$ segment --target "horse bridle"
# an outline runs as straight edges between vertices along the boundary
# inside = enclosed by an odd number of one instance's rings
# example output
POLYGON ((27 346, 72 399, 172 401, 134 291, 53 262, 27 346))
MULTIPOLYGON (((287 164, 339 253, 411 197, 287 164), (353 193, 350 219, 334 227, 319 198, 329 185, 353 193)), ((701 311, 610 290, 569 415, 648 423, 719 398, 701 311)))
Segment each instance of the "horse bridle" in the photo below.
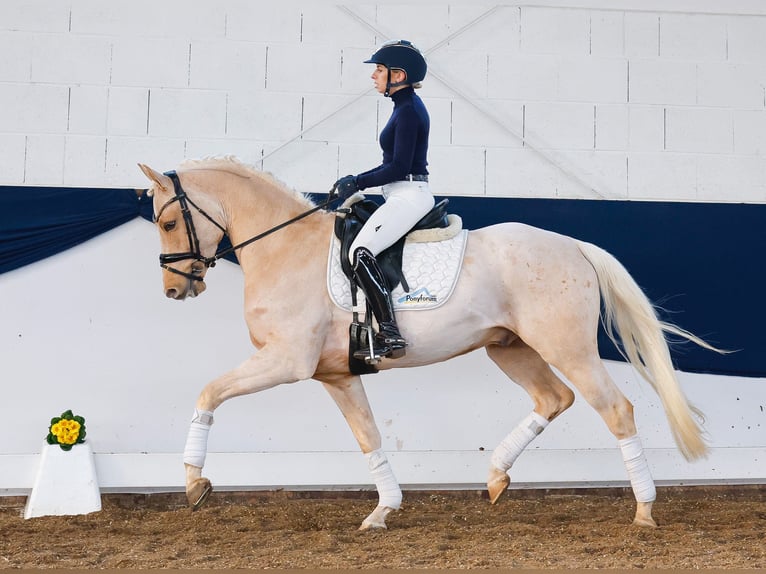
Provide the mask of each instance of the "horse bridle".
POLYGON ((227 230, 212 217, 189 198, 182 186, 176 170, 163 173, 173 181, 175 195, 165 203, 153 217, 153 221, 157 223, 164 210, 173 203, 178 202, 182 213, 189 245, 189 251, 176 253, 160 253, 159 260, 161 268, 194 281, 203 281, 202 277, 171 267, 171 264, 190 259, 200 262, 207 268, 213 268, 219 259, 241 248, 267 236, 327 206, 339 197, 334 196, 335 186, 330 192, 326 201, 305 212, 270 229, 238 244, 218 251, 211 257, 206 257, 202 255, 191 211, 189 205, 193 208, 225 234, 228 236, 227 230))

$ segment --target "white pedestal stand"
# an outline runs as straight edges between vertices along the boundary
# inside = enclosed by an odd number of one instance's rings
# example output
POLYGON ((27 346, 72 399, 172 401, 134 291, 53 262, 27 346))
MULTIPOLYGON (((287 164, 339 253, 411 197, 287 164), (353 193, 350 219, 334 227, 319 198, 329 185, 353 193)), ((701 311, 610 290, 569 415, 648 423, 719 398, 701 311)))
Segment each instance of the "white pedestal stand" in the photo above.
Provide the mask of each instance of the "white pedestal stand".
POLYGON ((76 445, 69 451, 64 451, 57 445, 50 445, 46 442, 43 446, 40 463, 33 489, 27 501, 24 515, 25 519, 49 515, 72 515, 85 514, 101 510, 101 497, 95 470, 94 456, 90 447, 87 443, 76 445))

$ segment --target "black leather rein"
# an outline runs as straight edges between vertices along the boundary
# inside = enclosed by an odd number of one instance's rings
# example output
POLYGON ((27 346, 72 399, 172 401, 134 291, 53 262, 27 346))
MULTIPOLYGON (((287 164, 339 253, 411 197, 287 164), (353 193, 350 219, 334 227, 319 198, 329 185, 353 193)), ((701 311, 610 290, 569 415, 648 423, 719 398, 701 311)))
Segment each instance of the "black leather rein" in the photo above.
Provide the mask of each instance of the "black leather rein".
POLYGON ((190 259, 201 262, 208 268, 214 267, 219 259, 237 250, 265 237, 326 207, 339 197, 333 195, 334 189, 330 192, 326 201, 305 212, 270 229, 238 244, 221 250, 211 257, 206 257, 201 254, 198 238, 189 206, 193 208, 225 234, 228 235, 227 230, 191 200, 183 189, 176 171, 164 172, 173 182, 175 196, 167 201, 153 217, 154 223, 158 222, 159 218, 167 207, 175 202, 179 203, 186 229, 187 238, 189 243, 189 251, 169 254, 163 253, 159 255, 159 261, 162 268, 191 280, 202 281, 202 277, 171 267, 170 264, 190 259))

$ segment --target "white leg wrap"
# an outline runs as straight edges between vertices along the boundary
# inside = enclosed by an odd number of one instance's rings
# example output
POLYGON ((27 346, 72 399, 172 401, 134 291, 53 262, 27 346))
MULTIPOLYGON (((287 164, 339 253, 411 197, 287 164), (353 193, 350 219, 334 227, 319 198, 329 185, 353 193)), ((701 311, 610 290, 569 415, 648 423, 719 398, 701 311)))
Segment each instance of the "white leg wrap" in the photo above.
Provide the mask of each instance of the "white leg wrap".
POLYGON ((641 441, 638 435, 618 441, 626 467, 629 479, 637 502, 653 502, 656 498, 656 490, 643 449, 641 441))
POLYGON ((549 421, 540 415, 533 411, 514 428, 512 432, 506 436, 493 452, 490 463, 494 468, 507 472, 518 457, 531 442, 538 435, 547 427, 549 421))
POLYGON ((213 423, 213 413, 209 411, 200 411, 195 408, 194 413, 187 436, 183 459, 184 463, 200 468, 204 467, 207 449, 208 437, 211 426, 213 423))
POLYGON ((385 453, 381 449, 365 454, 367 460, 369 469, 377 489, 379 496, 379 506, 389 507, 395 510, 400 509, 402 498, 402 493, 399 484, 394 475, 385 453))

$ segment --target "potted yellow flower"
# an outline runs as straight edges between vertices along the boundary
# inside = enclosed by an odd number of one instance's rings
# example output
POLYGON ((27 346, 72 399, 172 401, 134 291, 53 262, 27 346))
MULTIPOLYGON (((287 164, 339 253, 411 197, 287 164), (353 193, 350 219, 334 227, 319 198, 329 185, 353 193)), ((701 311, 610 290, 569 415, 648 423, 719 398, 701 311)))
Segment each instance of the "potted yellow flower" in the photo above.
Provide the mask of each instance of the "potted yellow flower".
POLYGON ((72 410, 67 410, 59 417, 54 417, 51 421, 47 438, 47 443, 51 445, 58 444, 62 450, 69 451, 76 444, 84 443, 86 433, 84 417, 73 415, 72 410))

